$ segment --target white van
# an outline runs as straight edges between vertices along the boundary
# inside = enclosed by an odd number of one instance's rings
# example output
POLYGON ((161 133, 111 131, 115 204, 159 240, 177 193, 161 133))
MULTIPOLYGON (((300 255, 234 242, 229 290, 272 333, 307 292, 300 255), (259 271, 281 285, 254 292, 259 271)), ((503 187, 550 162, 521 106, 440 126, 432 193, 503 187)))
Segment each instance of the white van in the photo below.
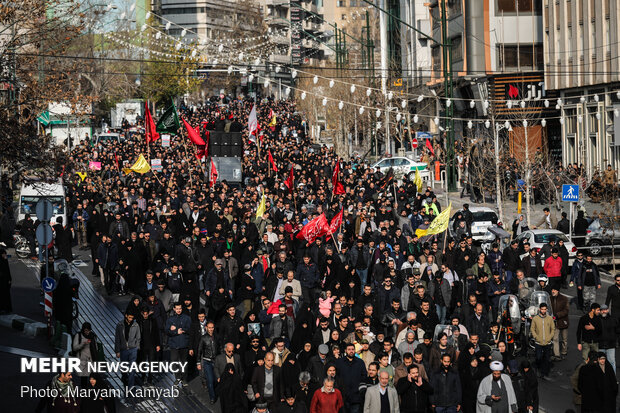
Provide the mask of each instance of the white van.
POLYGON ((55 225, 57 217, 62 217, 64 226, 67 224, 67 214, 65 198, 65 191, 61 179, 56 183, 48 183, 30 180, 22 183, 19 199, 19 204, 17 220, 18 223, 25 219, 25 214, 30 214, 32 219, 36 222, 36 206, 39 200, 46 199, 52 203, 53 209, 53 215, 51 219, 51 225, 55 225))

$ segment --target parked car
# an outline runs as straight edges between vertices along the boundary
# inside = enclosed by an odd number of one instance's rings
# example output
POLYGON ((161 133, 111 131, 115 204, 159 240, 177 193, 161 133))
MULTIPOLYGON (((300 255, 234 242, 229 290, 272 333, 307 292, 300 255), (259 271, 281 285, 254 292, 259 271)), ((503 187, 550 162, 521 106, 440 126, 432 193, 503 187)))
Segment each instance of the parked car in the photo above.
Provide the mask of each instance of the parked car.
MULTIPOLYGON (((471 224, 471 234, 474 241, 483 242, 492 242, 495 238, 497 236, 488 230, 493 226, 501 226, 501 222, 498 222, 498 217, 496 213, 493 209, 486 207, 470 207, 469 209, 473 216, 473 220, 471 224)), ((458 213, 464 211, 460 208, 452 217, 449 223, 450 236, 454 237, 453 224, 458 213)))
POLYGON ((569 265, 571 265, 575 258, 577 251, 576 246, 568 238, 564 233, 558 230, 546 229, 536 229, 534 230, 528 230, 521 233, 516 239, 520 242, 527 240, 531 247, 540 250, 544 245, 549 243, 550 240, 555 240, 556 242, 561 239, 564 243, 569 253, 569 265))
POLYGON ((620 228, 618 225, 606 220, 610 220, 613 218, 603 218, 603 223, 598 217, 592 221, 587 229, 586 240, 586 244, 589 248, 589 252, 594 256, 600 255, 604 252, 611 252, 611 249, 604 247, 614 245, 616 249, 620 247, 620 228))
POLYGON ((385 174, 390 168, 393 168, 395 177, 405 177, 411 180, 414 180, 416 168, 418 170, 422 179, 427 181, 430 180, 430 173, 427 163, 417 162, 406 157, 392 157, 388 158, 383 158, 373 165, 372 168, 379 168, 381 172, 385 174))
POLYGON ((101 144, 105 145, 110 142, 115 142, 120 143, 122 140, 120 134, 116 133, 102 133, 97 136, 96 140, 96 144, 102 143, 101 144))

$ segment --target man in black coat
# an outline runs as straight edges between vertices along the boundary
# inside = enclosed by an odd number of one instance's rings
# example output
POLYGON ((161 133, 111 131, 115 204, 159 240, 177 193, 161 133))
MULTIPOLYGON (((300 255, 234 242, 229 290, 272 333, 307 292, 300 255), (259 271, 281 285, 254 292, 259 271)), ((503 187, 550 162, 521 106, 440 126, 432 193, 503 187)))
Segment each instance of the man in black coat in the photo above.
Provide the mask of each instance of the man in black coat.
POLYGON ((616 413, 616 400, 618 389, 614 372, 611 366, 607 361, 604 353, 598 353, 591 351, 588 356, 589 360, 588 364, 582 367, 579 373, 578 382, 578 388, 582 395, 582 413, 616 413))
POLYGON ((401 398, 400 405, 400 409, 401 413, 426 413, 429 407, 429 396, 433 394, 433 389, 428 382, 421 377, 419 373, 419 367, 415 364, 411 364, 408 368, 408 372, 407 376, 399 380, 395 386, 398 393, 401 398))
POLYGON ((72 313, 73 305, 72 295, 73 296, 71 281, 68 274, 62 272, 56 288, 54 291, 53 304, 53 310, 56 320, 66 327, 66 331, 72 336, 72 325, 73 317, 72 313))
POLYGON ((261 399, 268 403, 270 407, 275 407, 280 400, 282 392, 282 384, 280 378, 280 368, 274 364, 275 355, 269 351, 265 356, 263 365, 256 367, 252 376, 251 383, 255 398, 257 400, 261 399))
MULTIPOLYGON (((150 313, 149 307, 145 305, 141 309, 141 316, 138 320, 141 332, 141 340, 138 359, 141 361, 146 361, 151 362, 156 361, 161 348, 159 328, 155 319, 150 313)), ((142 376, 142 378, 145 384, 152 384, 152 373, 149 373, 142 376)))

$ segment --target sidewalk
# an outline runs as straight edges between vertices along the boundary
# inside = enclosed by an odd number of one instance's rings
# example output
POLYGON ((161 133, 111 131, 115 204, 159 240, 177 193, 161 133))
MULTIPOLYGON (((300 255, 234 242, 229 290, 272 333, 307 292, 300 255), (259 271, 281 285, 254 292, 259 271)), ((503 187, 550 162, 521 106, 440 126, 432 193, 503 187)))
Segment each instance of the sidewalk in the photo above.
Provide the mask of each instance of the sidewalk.
MULTIPOLYGON (((83 322, 90 322, 95 332, 103 344, 106 361, 119 361, 114 352, 114 337, 116 324, 123 319, 123 312, 116 306, 120 303, 123 307, 123 301, 128 301, 127 296, 110 299, 103 296, 91 282, 95 278, 84 275, 91 273, 92 269, 87 253, 75 250, 79 258, 77 262, 79 266, 71 265, 80 282, 79 316, 74 323, 74 331, 79 330, 83 322)), ((177 412, 181 413, 192 412, 208 412, 209 408, 192 392, 181 391, 180 396, 175 398, 163 398, 156 400, 141 398, 125 399, 121 400, 122 410, 137 412, 177 412)), ((155 387, 171 389, 175 377, 171 374, 160 374, 155 377, 154 383, 155 387)), ((115 388, 124 388, 120 374, 110 374, 108 378, 109 384, 115 388)), ((191 390, 195 390, 196 386, 191 386, 191 390)), ((100 284, 96 280, 94 284, 100 284)))

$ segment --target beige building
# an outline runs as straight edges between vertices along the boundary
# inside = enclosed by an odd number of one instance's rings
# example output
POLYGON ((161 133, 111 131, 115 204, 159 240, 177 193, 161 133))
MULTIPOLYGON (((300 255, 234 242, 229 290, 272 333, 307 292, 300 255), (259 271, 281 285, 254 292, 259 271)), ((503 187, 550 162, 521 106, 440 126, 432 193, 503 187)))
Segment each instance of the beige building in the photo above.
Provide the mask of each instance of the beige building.
POLYGON ((616 114, 620 108, 620 100, 616 94, 620 86, 620 74, 617 63, 620 56, 620 47, 618 22, 620 18, 620 4, 614 0, 544 0, 544 56, 546 89, 557 91, 563 102, 560 111, 564 119, 562 127, 562 162, 583 164, 590 173, 597 169, 604 169, 610 163, 614 169, 620 169, 620 119, 616 114))

